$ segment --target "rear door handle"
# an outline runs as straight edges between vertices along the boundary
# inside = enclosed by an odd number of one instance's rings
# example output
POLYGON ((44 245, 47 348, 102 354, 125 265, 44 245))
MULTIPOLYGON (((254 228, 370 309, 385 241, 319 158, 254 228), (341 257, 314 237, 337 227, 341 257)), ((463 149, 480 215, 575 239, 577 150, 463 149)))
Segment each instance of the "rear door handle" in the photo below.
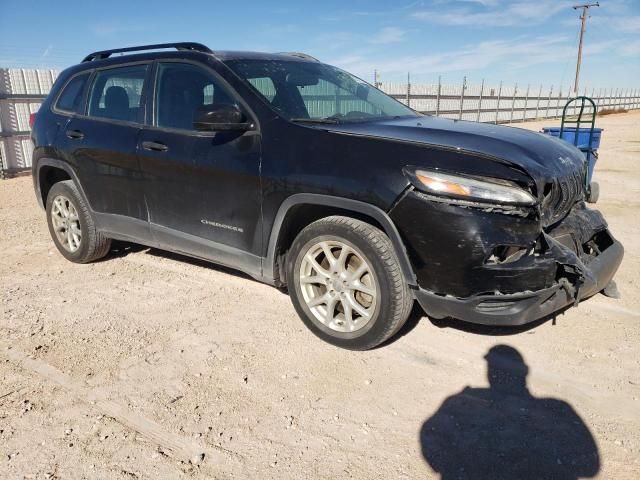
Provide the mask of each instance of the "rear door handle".
POLYGON ((77 130, 68 130, 65 132, 67 137, 71 139, 80 139, 84 138, 84 134, 81 131, 77 130))
POLYGON ((169 150, 168 146, 160 142, 150 141, 143 141, 142 143, 142 147, 146 150, 156 151, 163 152, 169 150))

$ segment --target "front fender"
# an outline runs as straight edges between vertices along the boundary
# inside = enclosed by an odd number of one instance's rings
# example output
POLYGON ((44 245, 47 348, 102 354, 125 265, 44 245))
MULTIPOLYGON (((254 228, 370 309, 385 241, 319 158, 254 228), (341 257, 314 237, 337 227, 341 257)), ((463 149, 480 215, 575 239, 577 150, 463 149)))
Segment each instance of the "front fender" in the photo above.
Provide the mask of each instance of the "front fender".
POLYGON ((269 238, 267 256, 263 260, 263 277, 270 279, 276 278, 276 250, 281 229, 287 213, 293 206, 304 204, 327 206, 355 212, 372 218, 380 224, 392 243, 398 257, 405 280, 410 286, 417 286, 417 279, 412 267, 404 244, 398 230, 386 212, 376 206, 356 200, 320 194, 301 193, 292 195, 283 201, 277 212, 269 238))

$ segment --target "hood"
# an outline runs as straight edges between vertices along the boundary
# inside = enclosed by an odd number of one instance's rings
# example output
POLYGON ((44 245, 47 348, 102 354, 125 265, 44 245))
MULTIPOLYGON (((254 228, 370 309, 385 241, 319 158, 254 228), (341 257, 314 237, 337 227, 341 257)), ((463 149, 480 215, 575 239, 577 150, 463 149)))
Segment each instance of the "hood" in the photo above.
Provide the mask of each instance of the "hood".
POLYGON ((562 217, 575 202, 582 198, 583 190, 582 184, 585 170, 584 156, 577 148, 555 137, 518 128, 466 121, 461 121, 429 116, 399 119, 376 122, 349 123, 330 125, 323 125, 323 129, 339 134, 356 135, 388 141, 406 142, 431 148, 457 151, 461 153, 507 164, 523 171, 531 178, 536 186, 538 197, 542 205, 542 214, 547 225, 562 217))
POLYGON ((570 175, 584 168, 584 159, 581 152, 570 144, 551 136, 518 128, 466 121, 461 121, 429 116, 415 118, 390 120, 378 122, 349 123, 323 126, 327 130, 340 133, 366 136, 395 141, 416 143, 435 148, 446 148, 489 157, 515 166, 527 172, 538 184, 538 180, 570 175))

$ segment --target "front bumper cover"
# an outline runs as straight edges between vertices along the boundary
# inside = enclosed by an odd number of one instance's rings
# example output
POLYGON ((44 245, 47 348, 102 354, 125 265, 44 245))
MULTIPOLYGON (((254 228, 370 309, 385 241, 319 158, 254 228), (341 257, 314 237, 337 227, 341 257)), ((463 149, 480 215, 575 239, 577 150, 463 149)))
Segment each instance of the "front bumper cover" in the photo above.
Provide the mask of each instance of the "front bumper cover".
POLYGON ((548 288, 536 291, 502 295, 498 294, 488 295, 478 295, 462 299, 444 295, 438 295, 420 288, 415 294, 421 306, 430 317, 438 319, 451 317, 478 324, 514 326, 523 325, 548 316, 568 306, 572 305, 601 291, 611 281, 623 258, 623 248, 621 242, 615 241, 610 246, 585 267, 582 284, 578 288, 567 282, 559 282, 548 288))
POLYGON ((410 191, 389 213, 403 236, 420 286, 414 295, 427 314, 434 318, 450 317, 475 323, 494 325, 521 325, 542 318, 599 292, 610 282, 622 261, 624 247, 610 235, 605 220, 598 211, 586 208, 583 202, 577 203, 561 221, 543 229, 539 220, 533 212, 504 212, 500 210, 457 205, 434 201, 415 191, 410 191), (513 261, 494 262, 492 254, 499 246, 527 246, 528 253, 513 261))

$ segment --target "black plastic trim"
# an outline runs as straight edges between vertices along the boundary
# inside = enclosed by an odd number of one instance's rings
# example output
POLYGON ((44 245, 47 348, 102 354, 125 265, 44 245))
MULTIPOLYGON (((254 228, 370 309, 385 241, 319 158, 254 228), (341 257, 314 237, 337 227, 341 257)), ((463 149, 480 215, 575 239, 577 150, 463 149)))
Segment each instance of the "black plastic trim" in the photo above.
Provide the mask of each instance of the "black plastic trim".
POLYGON ((90 204, 81 184, 76 173, 68 163, 58 159, 43 157, 37 161, 34 178, 34 186, 36 189, 36 194, 38 202, 41 208, 45 208, 46 199, 42 198, 40 180, 40 173, 43 166, 50 166, 64 170, 69 175, 76 185, 85 202, 89 208, 89 210, 93 212, 90 204))
POLYGON ((405 280, 410 286, 417 286, 417 280, 401 237, 395 225, 387 214, 381 209, 373 205, 356 200, 319 194, 301 193, 288 197, 281 205, 275 218, 269 239, 267 255, 263 260, 262 272, 264 279, 268 282, 275 278, 276 261, 275 254, 281 228, 287 213, 294 206, 304 204, 320 205, 349 210, 372 217, 380 224, 391 241, 398 257, 405 280))

